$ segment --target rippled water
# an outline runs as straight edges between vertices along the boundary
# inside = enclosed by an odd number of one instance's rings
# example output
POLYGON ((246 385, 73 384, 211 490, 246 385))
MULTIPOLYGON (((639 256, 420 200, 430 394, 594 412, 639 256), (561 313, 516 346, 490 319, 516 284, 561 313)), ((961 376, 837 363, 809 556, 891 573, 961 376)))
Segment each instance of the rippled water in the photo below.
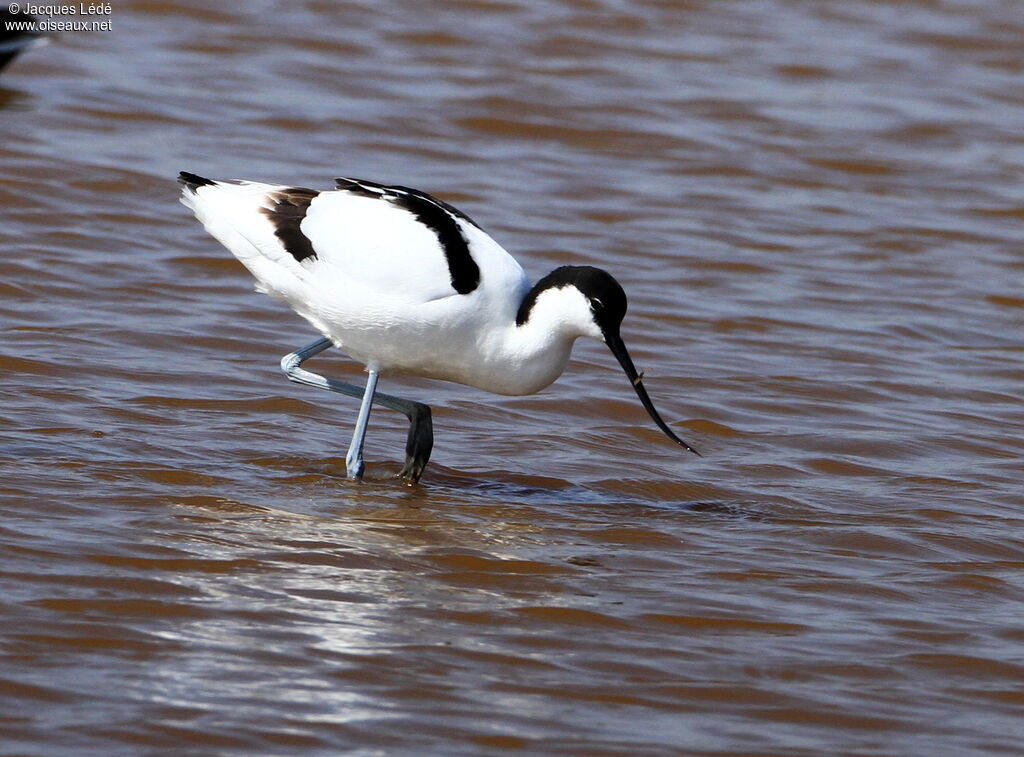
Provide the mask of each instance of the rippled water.
MULTIPOLYGON (((1024 637, 1022 233, 1024 23, 1015 2, 544 0, 248 3, 236 10, 195 2, 116 2, 110 32, 68 32, 22 55, 0 77, 0 203, 0 731, 4 754, 480 754, 621 755, 1019 754, 1024 728, 1024 637), (381 388, 432 404, 438 445, 421 487, 398 484, 404 420, 382 410, 372 418, 366 484, 348 483, 342 462, 357 403, 286 382, 276 361, 317 336, 285 307, 253 292, 248 274, 177 204, 174 175, 181 170, 326 188, 342 173, 421 187, 461 206, 538 276, 562 263, 592 263, 612 270, 632 298, 623 333, 662 413, 705 457, 682 454, 650 422, 604 347, 580 342, 568 373, 538 397, 504 398, 437 382, 384 380, 381 388)), ((326 355, 309 366, 331 376, 358 378, 359 367, 326 355)))

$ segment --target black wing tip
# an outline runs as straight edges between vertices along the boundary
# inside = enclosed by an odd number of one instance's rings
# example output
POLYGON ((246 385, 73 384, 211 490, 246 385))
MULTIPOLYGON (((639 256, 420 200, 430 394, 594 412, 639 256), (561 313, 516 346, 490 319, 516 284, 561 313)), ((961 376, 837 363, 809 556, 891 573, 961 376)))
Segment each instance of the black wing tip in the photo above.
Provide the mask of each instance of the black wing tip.
POLYGON ((335 179, 336 189, 373 197, 378 197, 383 196, 388 188, 376 183, 354 178, 339 177, 335 179))
POLYGON ((216 181, 185 171, 180 171, 178 177, 178 182, 185 187, 194 192, 198 187, 215 185, 216 181))

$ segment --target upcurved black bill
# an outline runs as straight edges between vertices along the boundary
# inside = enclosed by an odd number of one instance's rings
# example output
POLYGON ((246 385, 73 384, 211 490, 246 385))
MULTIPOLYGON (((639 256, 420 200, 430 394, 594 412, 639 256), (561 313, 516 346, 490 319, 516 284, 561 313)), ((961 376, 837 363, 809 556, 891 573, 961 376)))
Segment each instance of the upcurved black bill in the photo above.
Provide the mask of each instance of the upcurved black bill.
POLYGON ((638 373, 620 336, 616 334, 605 334, 605 340, 611 351, 621 365, 643 405, 658 427, 671 439, 689 451, 699 456, 702 456, 697 450, 675 435, 663 420, 655 408, 642 382, 642 376, 638 373))

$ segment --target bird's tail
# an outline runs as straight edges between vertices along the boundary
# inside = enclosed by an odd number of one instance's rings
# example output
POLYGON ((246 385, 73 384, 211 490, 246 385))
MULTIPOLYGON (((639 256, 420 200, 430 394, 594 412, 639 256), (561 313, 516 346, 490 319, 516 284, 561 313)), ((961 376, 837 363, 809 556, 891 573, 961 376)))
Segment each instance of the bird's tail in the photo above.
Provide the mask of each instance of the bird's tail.
POLYGON ((192 173, 182 171, 177 181, 182 185, 181 203, 192 210, 207 231, 230 251, 247 267, 257 280, 257 289, 294 303, 302 301, 309 273, 294 256, 287 251, 269 215, 275 206, 272 195, 288 188, 255 182, 214 180, 192 173))

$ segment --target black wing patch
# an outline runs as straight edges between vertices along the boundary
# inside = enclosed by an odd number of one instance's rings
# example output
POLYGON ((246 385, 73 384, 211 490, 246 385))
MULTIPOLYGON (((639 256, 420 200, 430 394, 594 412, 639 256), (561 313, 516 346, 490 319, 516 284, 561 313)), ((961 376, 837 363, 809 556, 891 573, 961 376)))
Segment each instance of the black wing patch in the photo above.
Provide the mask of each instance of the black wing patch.
POLYGON ((316 259, 317 255, 309 239, 300 229, 301 222, 305 217, 312 200, 320 193, 310 189, 294 187, 276 191, 267 195, 274 205, 270 208, 262 208, 261 212, 271 221, 275 228, 275 234, 281 241, 287 252, 300 262, 310 258, 316 259))
POLYGON ((194 193, 199 186, 216 185, 214 181, 190 172, 180 171, 178 179, 179 183, 194 193))
POLYGON ((357 194, 383 199, 413 214, 415 218, 435 234, 446 257, 452 286, 459 294, 468 294, 476 289, 480 281, 480 270, 470 252, 468 243, 458 223, 461 220, 480 228, 466 215, 452 206, 426 193, 403 186, 388 186, 356 179, 340 178, 335 181, 339 189, 357 194))

